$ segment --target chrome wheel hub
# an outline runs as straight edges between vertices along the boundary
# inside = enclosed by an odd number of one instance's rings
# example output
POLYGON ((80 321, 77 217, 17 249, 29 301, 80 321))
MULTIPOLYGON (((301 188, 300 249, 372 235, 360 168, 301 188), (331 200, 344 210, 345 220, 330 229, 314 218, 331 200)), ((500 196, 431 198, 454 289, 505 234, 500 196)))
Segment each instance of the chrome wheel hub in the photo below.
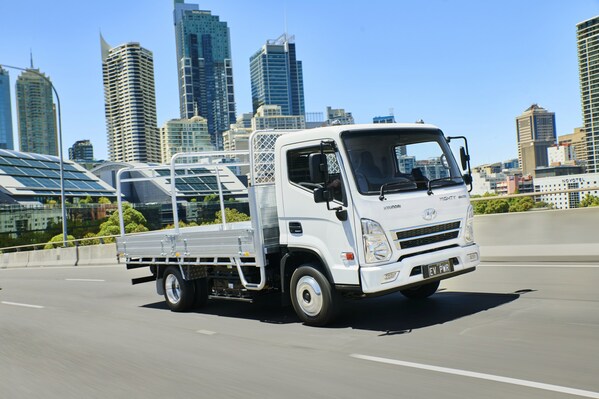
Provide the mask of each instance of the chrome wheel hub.
POLYGON ((298 282, 295 293, 298 304, 302 311, 306 314, 313 317, 318 315, 321 311, 323 306, 323 301, 321 289, 317 281, 312 276, 303 276, 298 282))
POLYGON ((180 301, 181 297, 181 289, 179 281, 175 275, 170 274, 166 277, 165 284, 165 291, 168 299, 171 304, 176 304, 180 301))

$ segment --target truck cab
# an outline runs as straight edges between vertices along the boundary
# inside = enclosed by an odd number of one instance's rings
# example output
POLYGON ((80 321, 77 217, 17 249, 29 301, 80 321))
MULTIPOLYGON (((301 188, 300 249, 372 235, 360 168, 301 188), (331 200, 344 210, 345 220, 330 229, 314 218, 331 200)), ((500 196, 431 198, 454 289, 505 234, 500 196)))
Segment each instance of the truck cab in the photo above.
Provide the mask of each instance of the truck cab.
MULTIPOLYGON (((447 139, 439 128, 425 124, 377 124, 328 127, 279 136, 275 146, 275 184, 281 246, 286 254, 282 262, 282 270, 294 270, 288 274, 291 300, 296 311, 304 321, 315 323, 329 319, 336 312, 338 295, 370 296, 398 291, 410 298, 424 298, 435 293, 441 280, 474 270, 479 261, 479 249, 473 238, 473 212, 464 176, 454 158, 447 139)), ((462 151, 466 162, 468 156, 462 151)))

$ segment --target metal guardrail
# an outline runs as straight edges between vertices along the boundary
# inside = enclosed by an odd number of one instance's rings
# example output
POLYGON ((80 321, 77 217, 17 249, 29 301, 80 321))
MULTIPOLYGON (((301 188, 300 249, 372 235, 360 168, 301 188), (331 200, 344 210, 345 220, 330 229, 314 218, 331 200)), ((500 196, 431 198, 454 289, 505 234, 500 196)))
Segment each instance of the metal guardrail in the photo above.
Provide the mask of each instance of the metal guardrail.
POLYGON ((490 200, 505 199, 535 196, 542 196, 547 195, 569 193, 578 192, 582 192, 599 191, 599 187, 591 187, 587 188, 581 188, 565 189, 553 191, 543 192, 536 192, 516 194, 502 195, 495 195, 487 197, 480 197, 470 198, 471 202, 485 201, 490 200))
MULTIPOLYGON (((0 248, 0 253, 18 252, 36 250, 44 249, 45 246, 49 244, 53 244, 53 247, 61 247, 62 241, 60 242, 53 242, 55 243, 45 242, 41 243, 7 247, 0 248)), ((80 243, 86 241, 93 241, 97 240, 100 241, 100 245, 107 244, 106 239, 119 237, 119 235, 108 235, 110 236, 93 237, 70 240, 65 240, 67 247, 69 243, 73 243, 75 247, 77 246, 81 246, 80 243)))

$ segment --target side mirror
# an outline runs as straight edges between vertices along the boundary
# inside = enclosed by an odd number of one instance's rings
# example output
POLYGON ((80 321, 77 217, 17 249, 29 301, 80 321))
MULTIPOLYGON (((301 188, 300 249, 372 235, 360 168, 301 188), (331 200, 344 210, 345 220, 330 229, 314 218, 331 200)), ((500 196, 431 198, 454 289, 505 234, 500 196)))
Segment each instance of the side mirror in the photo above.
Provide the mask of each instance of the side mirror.
POLYGON ((314 202, 317 203, 329 202, 333 200, 332 193, 330 190, 326 190, 325 188, 318 188, 313 191, 314 202))
POLYGON ((466 185, 471 185, 473 180, 471 174, 465 174, 461 177, 463 177, 463 180, 466 185))
POLYGON ((465 149, 464 147, 460 147, 460 155, 461 165, 463 170, 467 170, 468 164, 468 160, 469 162, 470 158, 469 154, 467 154, 465 149))
POLYGON ((314 153, 309 155, 309 167, 310 181, 313 183, 325 183, 328 179, 328 172, 327 159, 325 154, 319 153, 314 153))

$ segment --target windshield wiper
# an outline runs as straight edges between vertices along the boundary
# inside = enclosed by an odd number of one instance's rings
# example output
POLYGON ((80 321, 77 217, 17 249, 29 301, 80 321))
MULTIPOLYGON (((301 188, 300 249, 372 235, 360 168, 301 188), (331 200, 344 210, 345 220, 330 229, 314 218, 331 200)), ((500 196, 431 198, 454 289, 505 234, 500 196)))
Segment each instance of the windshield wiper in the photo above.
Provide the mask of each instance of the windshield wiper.
POLYGON ((386 183, 381 185, 380 191, 379 200, 382 201, 386 199, 384 194, 386 189, 392 186, 397 186, 397 189, 403 190, 404 189, 416 189, 417 187, 416 183, 412 181, 403 181, 401 182, 392 182, 386 183))
POLYGON ((454 185, 461 184, 461 182, 457 182, 453 179, 461 179, 461 176, 447 176, 449 177, 445 177, 436 179, 432 179, 428 181, 427 188, 427 193, 429 196, 433 194, 432 189, 432 183, 437 182, 441 182, 443 181, 451 183, 450 185, 454 185))

